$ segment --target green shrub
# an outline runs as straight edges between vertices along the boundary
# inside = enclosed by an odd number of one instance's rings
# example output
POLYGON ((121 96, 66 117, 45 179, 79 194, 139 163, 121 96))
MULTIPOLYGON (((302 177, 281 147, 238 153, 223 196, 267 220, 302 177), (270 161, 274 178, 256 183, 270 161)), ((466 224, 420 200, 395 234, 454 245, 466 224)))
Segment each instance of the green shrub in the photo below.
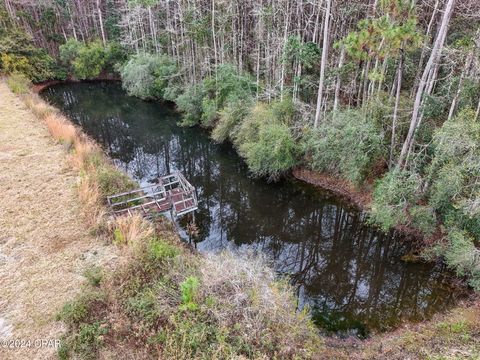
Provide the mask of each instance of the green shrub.
POLYGON ((382 230, 387 231, 394 226, 408 223, 407 209, 410 204, 415 204, 419 196, 421 180, 418 174, 406 171, 392 170, 386 174, 383 178, 377 181, 374 189, 369 221, 381 227, 382 230))
POLYGON ((283 174, 289 170, 297 164, 297 158, 299 154, 298 147, 288 126, 294 115, 293 111, 286 113, 280 110, 289 102, 276 101, 269 104, 257 103, 254 107, 249 110, 238 106, 237 118, 230 119, 226 118, 224 123, 221 119, 219 123, 219 130, 214 131, 214 135, 220 140, 228 134, 236 147, 239 153, 245 160, 250 169, 255 176, 267 176, 272 180, 276 180, 283 174), (237 127, 236 123, 237 121, 241 123, 237 127))
POLYGON ((183 116, 181 123, 181 125, 186 126, 193 126, 198 124, 202 116, 202 105, 203 99, 205 92, 203 85, 195 85, 187 88, 185 92, 177 97, 175 101, 177 106, 178 110, 182 112, 183 116))
POLYGON ((444 222, 448 232, 448 244, 442 251, 448 265, 454 269, 458 275, 467 277, 470 283, 476 290, 480 290, 480 268, 479 255, 473 240, 480 236, 480 146, 480 124, 475 119, 475 111, 466 109, 450 120, 445 122, 442 127, 436 130, 433 137, 433 158, 427 173, 429 185, 428 202, 444 222))
POLYGON ((129 176, 111 166, 106 165, 98 167, 96 174, 99 185, 101 192, 104 196, 107 196, 124 192, 134 189, 136 186, 135 182, 131 180, 129 176))
POLYGON ((39 48, 35 45, 31 36, 13 24, 10 26, 0 26, 0 72, 7 74, 18 72, 22 73, 33 82, 39 82, 55 78, 55 74, 53 70, 55 64, 53 58, 43 49, 39 48))
POLYGON ((7 74, 20 73, 24 74, 31 73, 33 69, 28 59, 24 56, 20 56, 13 54, 3 53, 0 58, 2 66, 3 71, 7 74))
POLYGON ((215 99, 211 99, 207 97, 204 97, 202 101, 202 113, 200 122, 202 126, 206 127, 210 127, 214 124, 213 123, 217 118, 217 104, 215 99))
POLYGON ((257 141, 260 128, 263 123, 272 123, 276 121, 270 109, 266 104, 262 103, 257 103, 248 113, 244 119, 241 123, 237 132, 235 133, 233 138, 234 144, 237 148, 241 156, 246 156, 242 151, 242 145, 250 142, 257 141))
POLYGON ((80 50, 84 45, 80 42, 72 38, 68 40, 63 44, 59 46, 59 58, 62 63, 67 66, 71 66, 76 58, 78 57, 80 50))
POLYGON ((97 307, 105 302, 105 296, 103 292, 97 289, 96 290, 90 289, 85 289, 83 293, 73 301, 65 303, 65 304, 56 316, 57 320, 61 320, 71 328, 77 328, 82 322, 87 322, 90 317, 97 315, 91 313, 91 309, 97 307))
POLYGON ((475 246, 473 238, 469 236, 467 232, 454 228, 450 228, 448 236, 448 245, 443 249, 443 254, 449 267, 453 268, 459 276, 466 276, 468 279, 470 284, 475 290, 480 291, 480 256, 479 251, 475 246))
POLYGON ((93 79, 99 76, 101 72, 105 67, 107 58, 105 49, 100 41, 94 41, 90 43, 83 46, 78 50, 78 54, 72 64, 73 66, 73 74, 79 79, 93 79))
POLYGON ((478 149, 477 145, 480 137, 480 124, 475 121, 475 111, 468 109, 461 112, 455 117, 449 121, 447 121, 436 131, 433 137, 435 157, 433 161, 434 166, 432 170, 435 170, 435 166, 440 166, 451 161, 452 159, 465 158, 469 156, 478 149))
POLYGON ((114 240, 113 240, 115 244, 119 245, 127 243, 125 237, 122 232, 121 229, 117 228, 115 228, 113 232, 113 234, 114 240))
POLYGON ((428 236, 430 235, 435 231, 437 222, 435 216, 433 209, 427 206, 414 205, 410 208, 409 212, 411 219, 411 225, 422 232, 424 234, 428 236))
POLYGON ((41 52, 29 57, 6 53, 1 55, 0 60, 0 67, 6 74, 19 73, 23 74, 35 82, 39 82, 51 79, 55 77, 55 74, 53 70, 54 66, 54 61, 48 54, 41 52))
POLYGON ((84 324, 80 325, 78 332, 69 337, 64 339, 58 352, 60 359, 69 359, 71 354, 75 354, 81 359, 98 359, 97 353, 98 349, 103 345, 103 338, 108 332, 108 328, 100 323, 96 322, 92 324, 84 324))
POLYGON ((208 317, 199 315, 198 312, 190 312, 177 314, 171 318, 172 328, 168 328, 156 337, 162 342, 165 353, 174 354, 178 354, 178 358, 189 359, 213 359, 218 358, 224 359, 245 358, 244 354, 240 351, 244 349, 233 349, 231 342, 237 340, 234 336, 228 337, 228 331, 224 331, 215 324, 210 323, 208 317), (238 356, 235 350, 242 355, 238 356))
POLYGON ((164 259, 173 258, 179 254, 180 252, 179 248, 166 242, 166 241, 154 238, 149 241, 148 251, 149 255, 154 261, 158 261, 164 259))
POLYGON ((291 96, 286 96, 281 100, 273 101, 271 104, 271 108, 272 116, 278 121, 290 126, 293 125, 293 120, 295 116, 295 105, 291 96))
POLYGON ((60 63, 55 63, 52 68, 53 74, 53 79, 64 81, 68 78, 69 74, 68 67, 60 63))
POLYGON ((435 177, 432 184, 429 197, 429 203, 435 210, 439 211, 443 214, 446 214, 452 206, 452 200, 461 194, 464 184, 464 175, 460 166, 456 163, 447 163, 435 172, 435 177))
POLYGON ((211 134, 213 140, 219 143, 221 143, 228 139, 233 141, 235 136, 236 131, 249 112, 252 106, 252 102, 247 99, 236 99, 229 102, 219 113, 219 118, 211 134))
POLYGON ((277 179, 286 172, 296 165, 297 161, 297 146, 288 127, 284 124, 278 123, 266 124, 260 125, 258 139, 254 139, 241 145, 241 151, 250 170, 257 176, 268 176, 273 180, 277 179))
POLYGON ((101 267, 99 266, 91 266, 84 271, 84 275, 91 286, 99 286, 103 278, 103 271, 101 267))
POLYGON ((154 290, 150 288, 146 288, 132 297, 127 300, 127 310, 130 315, 145 322, 149 324, 153 324, 158 318, 160 314, 159 310, 157 306, 157 299, 154 290))
POLYGON ((236 99, 248 99, 254 93, 255 87, 255 83, 250 75, 239 73, 234 65, 228 64, 223 64, 217 67, 216 77, 208 78, 204 80, 204 86, 208 96, 215 101, 218 109, 223 109, 227 102, 236 99))
POLYGON ((62 65, 74 75, 77 79, 92 79, 96 78, 104 71, 115 72, 121 63, 125 61, 126 57, 126 53, 118 44, 114 43, 110 44, 106 47, 99 41, 93 41, 89 43, 84 43, 70 38, 66 43, 61 45, 59 49, 59 57, 62 65))
POLYGON ((103 326, 98 322, 91 324, 85 324, 80 327, 79 332, 79 343, 88 346, 86 347, 91 347, 95 348, 99 347, 102 343, 102 336, 108 333, 108 328, 103 326))
POLYGON ((67 324, 73 325, 81 323, 88 315, 88 304, 83 297, 74 301, 66 303, 62 308, 60 312, 57 316, 57 320, 61 320, 67 324))
POLYGON ((28 92, 30 88, 31 84, 30 80, 23 74, 17 72, 10 75, 7 80, 7 84, 13 93, 18 94, 24 94, 28 92))
MULTIPOLYGON (((439 212, 444 218, 455 213, 456 221, 465 224, 480 216, 480 203, 477 199, 480 192, 480 149, 478 145, 480 141, 480 124, 475 119, 475 113, 471 110, 463 110, 456 117, 444 123, 442 127, 435 132, 433 139, 434 156, 428 171, 428 177, 431 184, 429 195, 429 202, 433 208, 439 212)), ((480 236, 480 232, 475 231, 474 236, 480 236)), ((477 228, 473 225, 472 229, 477 228)))
MULTIPOLYGON (((122 78, 122 86, 130 95, 145 99, 165 98, 166 88, 173 87, 173 81, 177 75, 177 67, 175 61, 166 55, 156 55, 144 53, 132 57, 121 69, 120 73, 122 78)), ((168 97, 173 96, 169 93, 168 97)))
POLYGON ((347 110, 335 114, 332 120, 327 120, 322 123, 306 137, 305 144, 305 151, 310 161, 309 165, 312 169, 340 175, 354 183, 359 184, 364 180, 375 161, 384 156, 383 135, 377 129, 373 123, 360 110, 347 110))
POLYGON ((239 99, 246 101, 250 100, 255 88, 255 84, 250 76, 238 73, 235 67, 229 64, 224 64, 219 66, 215 77, 207 78, 203 80, 201 84, 188 88, 185 92, 176 99, 178 109, 183 112, 184 116, 182 123, 187 126, 191 126, 200 123, 204 126, 211 127, 218 118, 218 114, 229 103, 239 99))
POLYGON ((199 279, 193 276, 189 276, 185 281, 180 284, 182 304, 180 308, 184 310, 194 311, 198 309, 198 305, 196 302, 196 297, 199 286, 199 279))
POLYGON ((126 61, 128 55, 126 51, 119 43, 115 42, 111 42, 106 46, 105 51, 105 69, 110 73, 119 73, 121 68, 126 61))

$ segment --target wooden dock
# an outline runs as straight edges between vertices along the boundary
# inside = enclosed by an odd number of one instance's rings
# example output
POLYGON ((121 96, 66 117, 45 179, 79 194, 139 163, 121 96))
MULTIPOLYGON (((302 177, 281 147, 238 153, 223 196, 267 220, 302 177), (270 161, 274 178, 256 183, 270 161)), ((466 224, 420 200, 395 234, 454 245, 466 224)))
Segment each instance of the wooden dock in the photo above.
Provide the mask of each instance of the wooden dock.
POLYGON ((178 217, 194 211, 198 209, 198 203, 195 189, 180 172, 175 172, 158 178, 155 184, 107 197, 107 201, 113 215, 126 215, 140 214, 146 217, 151 217, 157 214, 170 212, 173 217, 178 217))

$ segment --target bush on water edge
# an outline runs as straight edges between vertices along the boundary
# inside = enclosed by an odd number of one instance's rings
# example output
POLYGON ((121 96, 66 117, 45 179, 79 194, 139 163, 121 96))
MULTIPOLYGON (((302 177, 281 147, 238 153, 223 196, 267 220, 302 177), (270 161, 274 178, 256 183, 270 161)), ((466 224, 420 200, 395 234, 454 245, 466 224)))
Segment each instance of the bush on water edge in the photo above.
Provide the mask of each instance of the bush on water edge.
POLYGON ((90 79, 95 79, 103 72, 112 74, 117 72, 119 67, 127 58, 127 53, 119 44, 112 42, 105 46, 98 40, 87 43, 81 42, 74 39, 70 39, 59 47, 59 60, 60 64, 68 73, 81 80, 90 79))
POLYGON ((376 161, 385 157, 384 136, 371 119, 361 110, 343 110, 335 113, 328 119, 320 124, 318 128, 312 130, 305 136, 304 145, 304 151, 310 160, 310 167, 315 170, 337 175, 344 178, 357 185, 363 184, 376 161))
POLYGON ((176 97, 175 91, 176 87, 176 79, 179 77, 176 63, 169 57, 165 55, 157 55, 142 53, 135 56, 131 57, 125 65, 121 67, 120 73, 122 80, 122 85, 129 95, 138 97, 142 99, 154 99, 159 98, 173 101, 176 97))
POLYGON ((251 77, 237 72, 236 68, 229 64, 219 65, 215 78, 209 76, 200 83, 181 92, 181 87, 178 81, 178 71, 173 60, 164 55, 139 54, 131 58, 120 70, 123 86, 129 94, 145 99, 166 99, 175 101, 179 110, 183 113, 182 125, 187 126, 200 125, 211 129, 213 139, 217 142, 232 141, 247 163, 253 175, 275 180, 299 163, 299 152, 290 127, 294 113, 293 103, 289 97, 282 101, 275 101, 270 104, 255 104, 254 98, 255 84, 251 77), (253 137, 241 136, 242 127, 254 126, 256 131, 252 133, 253 137))
POLYGON ((422 171, 392 170, 377 182, 373 196, 371 215, 372 222, 383 225, 383 229, 387 230, 393 226, 406 225, 419 229, 423 234, 430 235, 436 231, 440 232, 440 239, 434 242, 432 251, 427 251, 426 256, 433 253, 444 258, 449 266, 460 276, 466 277, 469 283, 475 290, 480 291, 480 258, 475 244, 480 237, 480 203, 479 199, 480 189, 480 149, 478 145, 480 140, 480 124, 475 119, 475 111, 466 109, 462 111, 435 131, 432 141, 432 160, 422 171))

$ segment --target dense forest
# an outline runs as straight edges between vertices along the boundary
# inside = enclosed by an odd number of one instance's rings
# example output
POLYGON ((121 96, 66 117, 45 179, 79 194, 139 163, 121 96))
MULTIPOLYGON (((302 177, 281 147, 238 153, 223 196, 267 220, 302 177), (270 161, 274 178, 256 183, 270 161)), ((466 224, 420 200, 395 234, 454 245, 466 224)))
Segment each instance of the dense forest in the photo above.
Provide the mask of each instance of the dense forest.
POLYGON ((300 166, 343 179, 372 194, 370 221, 385 230, 400 226, 416 229, 431 244, 424 256, 442 256, 459 275, 468 277, 472 287, 480 289, 480 263, 477 245, 480 234, 480 5, 477 0, 295 0, 190 1, 136 0, 5 0, 0 9, 0 70, 21 82, 74 79, 120 78, 128 94, 144 99, 173 101, 182 113, 184 126, 200 125, 210 129, 212 139, 217 142, 231 141, 254 175, 276 180, 294 168, 300 166))

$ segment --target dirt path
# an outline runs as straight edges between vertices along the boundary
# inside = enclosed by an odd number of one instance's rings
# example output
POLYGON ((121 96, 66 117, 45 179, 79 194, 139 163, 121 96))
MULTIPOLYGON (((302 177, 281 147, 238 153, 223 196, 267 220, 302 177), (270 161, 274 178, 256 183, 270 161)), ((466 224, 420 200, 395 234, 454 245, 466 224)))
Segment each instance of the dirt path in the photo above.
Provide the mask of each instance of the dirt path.
POLYGON ((91 235, 81 221, 75 189, 77 174, 68 167, 66 152, 61 145, 55 144, 44 126, 7 87, 4 82, 0 83, 0 359, 45 359, 56 358, 56 349, 49 344, 41 346, 38 340, 58 340, 63 332, 62 324, 55 321, 55 315, 65 302, 73 297, 80 289, 83 278, 82 274, 85 268, 93 263, 106 263, 117 257, 114 249, 105 245, 91 235), (31 341, 30 347, 7 349, 3 347, 5 339, 31 341))

